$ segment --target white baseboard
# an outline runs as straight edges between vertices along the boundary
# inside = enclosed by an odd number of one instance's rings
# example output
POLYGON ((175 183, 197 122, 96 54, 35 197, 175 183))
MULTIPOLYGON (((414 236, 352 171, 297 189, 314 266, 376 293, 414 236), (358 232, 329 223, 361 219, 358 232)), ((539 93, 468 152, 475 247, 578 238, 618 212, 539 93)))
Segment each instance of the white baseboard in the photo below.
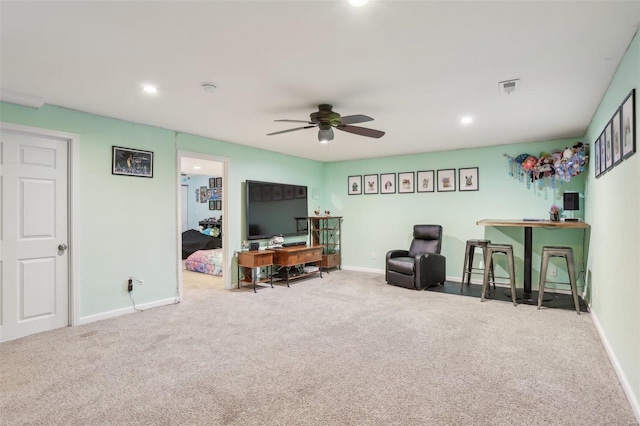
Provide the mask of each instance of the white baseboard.
POLYGON ((613 351, 599 322, 596 311, 595 313, 590 306, 590 314, 592 318, 599 336, 603 344, 620 382, 627 397, 638 422, 640 423, 640 400, 634 393, 626 376, 613 351))
POLYGON ((382 269, 365 268, 359 267, 349 266, 345 265, 341 265, 341 269, 355 271, 362 272, 366 272, 380 274, 384 274, 386 270, 382 269))
MULTIPOLYGON (((81 325, 88 324, 93 322, 116 317, 137 312, 132 306, 115 310, 87 316, 81 317, 77 325, 81 325)), ((181 298, 176 297, 172 298, 159 300, 135 306, 140 310, 144 310, 157 307, 175 304, 181 301, 181 298)))

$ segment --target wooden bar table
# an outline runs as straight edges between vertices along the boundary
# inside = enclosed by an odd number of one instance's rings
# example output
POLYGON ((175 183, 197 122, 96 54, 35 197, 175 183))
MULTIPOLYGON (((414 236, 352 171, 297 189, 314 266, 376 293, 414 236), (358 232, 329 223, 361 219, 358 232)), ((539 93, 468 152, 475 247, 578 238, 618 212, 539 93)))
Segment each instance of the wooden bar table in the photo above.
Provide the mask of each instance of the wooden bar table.
POLYGON ((477 221, 476 225, 498 227, 520 227, 524 228, 524 283, 523 293, 517 295, 517 299, 523 303, 537 304, 537 299, 532 298, 532 228, 563 229, 584 229, 589 228, 588 224, 582 221, 554 221, 538 219, 511 220, 507 219, 484 219, 477 221))

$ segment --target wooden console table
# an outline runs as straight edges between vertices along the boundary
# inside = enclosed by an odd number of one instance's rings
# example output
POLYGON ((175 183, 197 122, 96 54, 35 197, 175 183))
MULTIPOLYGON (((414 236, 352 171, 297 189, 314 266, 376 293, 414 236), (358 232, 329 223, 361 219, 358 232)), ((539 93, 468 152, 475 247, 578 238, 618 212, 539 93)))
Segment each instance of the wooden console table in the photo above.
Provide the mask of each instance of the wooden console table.
POLYGON ((237 264, 238 270, 238 288, 240 288, 240 282, 253 283, 254 292, 256 292, 256 281, 263 282, 270 282, 272 289, 273 287, 272 269, 274 257, 274 252, 269 250, 257 250, 253 251, 248 251, 238 252, 237 264), (269 267, 268 271, 267 278, 253 278, 253 269, 259 267, 269 267), (241 276, 241 268, 245 268, 245 269, 241 276), (250 272, 247 278, 246 272, 250 272))
POLYGON ((289 280, 305 277, 319 273, 322 279, 322 261, 323 245, 313 245, 311 246, 293 246, 274 249, 273 253, 274 253, 273 263, 277 266, 285 268, 286 274, 284 279, 289 287, 289 280), (317 271, 291 276, 290 273, 291 268, 297 265, 301 265, 314 262, 318 268, 317 271))

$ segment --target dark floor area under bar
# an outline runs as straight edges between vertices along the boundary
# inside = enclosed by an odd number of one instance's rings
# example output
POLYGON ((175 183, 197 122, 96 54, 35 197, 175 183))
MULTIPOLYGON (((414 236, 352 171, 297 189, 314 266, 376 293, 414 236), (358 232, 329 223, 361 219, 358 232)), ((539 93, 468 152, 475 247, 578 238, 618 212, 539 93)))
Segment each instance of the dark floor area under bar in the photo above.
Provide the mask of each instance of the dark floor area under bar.
MULTIPOLYGON (((460 288, 460 282, 445 281, 444 285, 440 285, 428 288, 424 291, 431 291, 470 297, 480 298, 482 285, 478 284, 465 285, 461 293, 460 288)), ((545 288, 544 299, 541 309, 549 308, 575 310, 574 304, 571 294, 555 293, 545 288)), ((511 299, 507 287, 498 286, 494 291, 492 287, 484 300, 497 300, 511 303, 511 299)), ((579 296, 580 312, 589 312, 583 299, 579 296)), ((538 291, 532 291, 531 298, 537 301, 538 295, 538 291)))

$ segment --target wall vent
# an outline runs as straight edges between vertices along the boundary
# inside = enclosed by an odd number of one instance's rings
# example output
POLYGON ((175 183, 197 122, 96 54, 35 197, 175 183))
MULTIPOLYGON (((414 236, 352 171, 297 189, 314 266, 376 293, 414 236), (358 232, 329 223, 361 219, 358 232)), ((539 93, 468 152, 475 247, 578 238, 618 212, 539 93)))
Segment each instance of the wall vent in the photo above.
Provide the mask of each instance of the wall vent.
POLYGON ((503 81, 499 82, 499 93, 504 94, 508 95, 516 91, 520 84, 520 80, 518 79, 513 79, 515 80, 511 80, 503 81))

